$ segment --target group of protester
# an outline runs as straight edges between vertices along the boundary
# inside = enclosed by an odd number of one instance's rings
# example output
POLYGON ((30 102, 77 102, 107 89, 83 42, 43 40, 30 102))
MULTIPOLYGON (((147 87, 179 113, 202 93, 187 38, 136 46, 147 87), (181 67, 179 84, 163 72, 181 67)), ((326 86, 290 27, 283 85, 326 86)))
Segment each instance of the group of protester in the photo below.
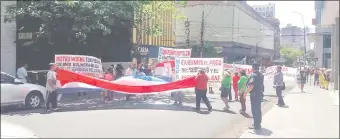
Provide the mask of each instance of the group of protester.
MULTIPOLYGON (((246 95, 250 93, 251 109, 254 121, 252 128, 257 129, 261 129, 261 122, 262 118, 261 111, 261 104, 263 99, 264 85, 264 78, 263 74, 259 70, 259 65, 255 63, 252 65, 253 73, 248 77, 245 71, 240 71, 240 73, 234 73, 233 78, 230 71, 226 72, 222 81, 220 90, 221 92, 221 98, 225 105, 224 109, 227 110, 230 108, 228 102, 232 100, 232 96, 231 89, 233 88, 235 95, 235 100, 240 102, 241 106, 240 113, 245 113, 246 109, 246 95)), ((137 65, 132 63, 124 72, 124 67, 120 64, 112 65, 106 69, 104 74, 103 79, 112 81, 118 79, 123 76, 151 75, 152 75, 154 68, 150 65, 146 66, 142 64, 137 65)), ((195 110, 200 112, 200 105, 201 99, 205 103, 210 113, 212 110, 212 106, 207 96, 207 92, 209 91, 208 82, 208 77, 203 69, 200 69, 196 77, 195 96, 196 94, 196 106, 195 110)), ((47 93, 46 110, 49 111, 53 110, 57 110, 57 94, 56 89, 58 88, 56 74, 57 65, 51 62, 50 68, 47 74, 47 78, 46 87, 48 92, 47 93), (52 109, 50 109, 50 104, 52 105, 52 109)), ((182 92, 173 92, 174 96, 175 104, 182 105, 184 96, 182 92)), ((110 100, 114 100, 114 92, 109 91, 104 93, 104 97, 106 97, 110 100)), ((277 80, 274 81, 274 87, 277 88, 281 86, 283 81, 283 76, 281 81, 277 80)), ((131 95, 127 94, 126 99, 127 101, 131 100, 131 95)), ((22 69, 17 71, 19 76, 22 69)), ((279 98, 279 104, 281 101, 279 98)))

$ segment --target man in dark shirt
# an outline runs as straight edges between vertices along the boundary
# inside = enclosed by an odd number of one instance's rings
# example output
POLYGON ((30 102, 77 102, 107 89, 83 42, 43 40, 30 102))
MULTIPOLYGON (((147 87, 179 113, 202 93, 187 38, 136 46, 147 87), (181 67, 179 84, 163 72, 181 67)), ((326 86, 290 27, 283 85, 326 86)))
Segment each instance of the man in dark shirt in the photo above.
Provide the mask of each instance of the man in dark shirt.
POLYGON ((202 99, 207 107, 209 112, 213 111, 212 110, 212 107, 209 100, 208 99, 206 94, 207 92, 207 87, 208 77, 205 73, 204 70, 200 69, 198 75, 196 77, 196 85, 195 89, 196 99, 196 111, 200 112, 200 105, 201 99, 202 99))
POLYGON ((261 104, 263 99, 264 93, 263 95, 264 89, 264 78, 263 74, 259 72, 259 65, 256 63, 255 62, 252 66, 252 68, 253 72, 248 81, 247 84, 248 87, 246 92, 249 93, 250 93, 251 109, 253 117, 254 123, 250 128, 253 129, 257 130, 262 128, 261 125, 262 118, 261 109, 261 104))

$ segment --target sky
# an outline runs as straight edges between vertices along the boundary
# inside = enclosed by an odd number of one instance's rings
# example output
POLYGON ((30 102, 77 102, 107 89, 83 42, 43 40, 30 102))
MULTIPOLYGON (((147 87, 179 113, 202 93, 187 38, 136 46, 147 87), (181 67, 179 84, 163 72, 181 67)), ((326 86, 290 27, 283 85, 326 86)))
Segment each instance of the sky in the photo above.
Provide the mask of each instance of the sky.
POLYGON ((288 24, 293 24, 291 25, 296 26, 303 27, 303 24, 302 19, 300 15, 293 12, 301 13, 303 15, 304 21, 306 26, 310 28, 315 28, 312 24, 312 20, 315 16, 314 5, 314 1, 247 1, 247 2, 250 6, 255 5, 263 5, 271 3, 276 5, 275 6, 276 10, 275 9, 276 18, 280 20, 280 27, 284 27, 288 24))

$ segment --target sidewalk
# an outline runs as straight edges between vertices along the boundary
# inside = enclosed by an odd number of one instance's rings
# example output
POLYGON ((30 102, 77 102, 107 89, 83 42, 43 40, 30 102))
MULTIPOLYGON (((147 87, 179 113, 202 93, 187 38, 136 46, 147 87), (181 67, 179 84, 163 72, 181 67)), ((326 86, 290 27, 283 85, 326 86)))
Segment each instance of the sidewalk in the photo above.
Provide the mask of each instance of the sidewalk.
POLYGON ((263 116, 262 125, 263 129, 255 133, 254 130, 247 129, 239 138, 339 138, 339 105, 334 105, 334 96, 330 95, 329 91, 324 90, 319 88, 306 85, 305 90, 306 93, 298 93, 300 92, 298 88, 294 89, 293 91, 286 95, 284 99, 289 108, 282 108, 275 106, 263 116))

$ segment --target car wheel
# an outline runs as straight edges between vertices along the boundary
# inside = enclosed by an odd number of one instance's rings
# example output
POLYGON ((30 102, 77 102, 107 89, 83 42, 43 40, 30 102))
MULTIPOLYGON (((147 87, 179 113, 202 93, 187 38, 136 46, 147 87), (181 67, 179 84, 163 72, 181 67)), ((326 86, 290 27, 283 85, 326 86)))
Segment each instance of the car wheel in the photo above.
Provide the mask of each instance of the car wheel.
POLYGON ((41 93, 37 91, 32 91, 34 92, 30 92, 26 97, 25 102, 25 107, 28 108, 32 109, 40 107, 43 102, 43 99, 41 93))

